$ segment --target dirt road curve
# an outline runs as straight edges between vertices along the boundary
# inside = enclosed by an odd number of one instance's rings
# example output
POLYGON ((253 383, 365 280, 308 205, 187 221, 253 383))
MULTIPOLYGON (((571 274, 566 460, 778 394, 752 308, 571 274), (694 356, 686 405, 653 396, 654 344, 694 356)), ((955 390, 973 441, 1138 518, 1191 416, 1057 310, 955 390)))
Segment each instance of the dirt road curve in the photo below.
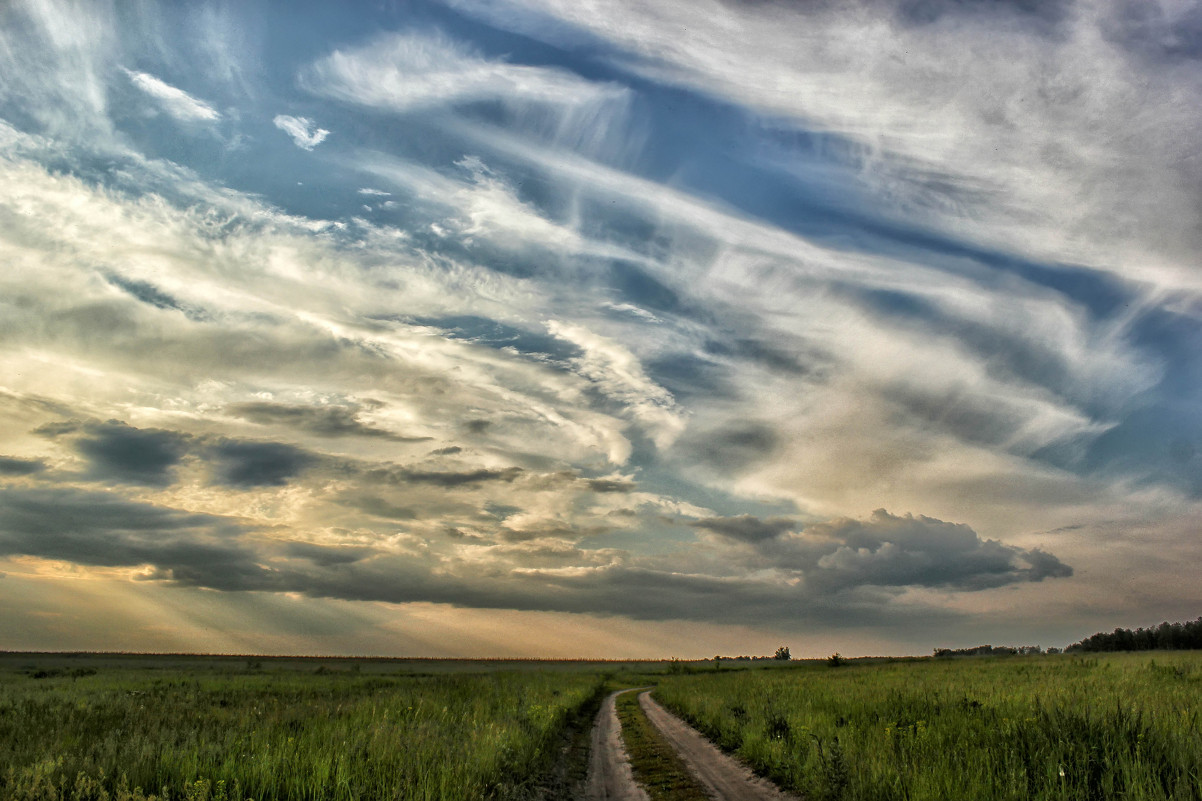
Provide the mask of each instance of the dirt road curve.
POLYGON ((585 801, 648 801, 647 793, 634 781, 631 767, 626 755, 620 734, 621 729, 616 710, 616 697, 623 692, 630 692, 638 690, 625 690, 612 693, 604 701, 595 720, 591 735, 589 772, 585 789, 585 801))
POLYGON ((795 797, 784 793, 770 783, 756 776, 748 769, 715 747, 699 733, 666 710, 650 697, 650 690, 639 694, 639 703, 650 720, 676 750, 689 769, 716 801, 794 801, 795 797))

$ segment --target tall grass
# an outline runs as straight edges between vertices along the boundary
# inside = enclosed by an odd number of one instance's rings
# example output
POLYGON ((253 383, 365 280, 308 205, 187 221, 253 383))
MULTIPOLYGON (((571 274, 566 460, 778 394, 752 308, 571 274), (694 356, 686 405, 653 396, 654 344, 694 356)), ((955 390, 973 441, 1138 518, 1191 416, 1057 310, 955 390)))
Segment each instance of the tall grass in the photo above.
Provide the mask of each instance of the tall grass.
POLYGON ((808 664, 785 671, 726 672, 704 675, 663 677, 655 694, 663 703, 777 783, 813 799, 1135 799, 1202 799, 1202 654, 1179 652, 1088 657, 1030 657, 933 660, 887 663, 808 664))
POLYGON ((0 675, 0 798, 35 801, 140 798, 138 791, 165 798, 341 801, 355 799, 474 799, 530 796, 527 780, 555 757, 560 735, 569 718, 599 694, 603 680, 598 674, 534 671, 422 676, 363 676, 353 673, 272 672, 204 673, 184 671, 105 670, 39 678, 20 674, 0 675))

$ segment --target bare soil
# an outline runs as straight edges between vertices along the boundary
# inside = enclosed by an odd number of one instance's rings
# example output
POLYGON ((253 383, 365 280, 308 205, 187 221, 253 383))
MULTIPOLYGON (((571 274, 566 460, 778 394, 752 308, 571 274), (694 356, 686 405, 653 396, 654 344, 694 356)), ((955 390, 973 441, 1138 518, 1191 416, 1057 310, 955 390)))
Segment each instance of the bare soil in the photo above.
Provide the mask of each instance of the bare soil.
POLYGON ((648 801, 648 795, 635 781, 621 738, 621 730, 616 710, 616 698, 621 693, 636 690, 622 690, 610 694, 604 701, 597 715, 592 731, 589 771, 585 791, 585 801, 648 801))
POLYGON ((757 776, 748 768, 710 743, 704 736, 669 712, 650 697, 650 690, 640 693, 639 702, 648 718, 675 749, 689 769, 715 801, 797 801, 796 797, 785 793, 766 780, 757 776))

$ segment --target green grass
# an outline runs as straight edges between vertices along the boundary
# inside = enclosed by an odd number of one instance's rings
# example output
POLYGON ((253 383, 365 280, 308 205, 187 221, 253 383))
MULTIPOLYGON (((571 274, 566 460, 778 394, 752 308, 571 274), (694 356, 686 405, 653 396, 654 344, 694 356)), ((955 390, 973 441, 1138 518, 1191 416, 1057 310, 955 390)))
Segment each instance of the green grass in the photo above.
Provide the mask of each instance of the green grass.
POLYGON ((1202 799, 1202 653, 1162 652, 1087 657, 1063 656, 899 661, 894 663, 852 662, 840 668, 810 662, 785 671, 726 672, 661 678, 656 697, 728 751, 736 752, 760 773, 810 799, 1110 799, 1202 799))
POLYGON ((57 800, 164 798, 255 800, 443 799, 526 798, 548 793, 538 785, 560 757, 568 724, 594 710, 606 678, 597 670, 534 669, 416 675, 347 670, 284 669, 262 670, 246 660, 196 667, 101 666, 95 673, 86 662, 0 673, 0 799, 57 800))
POLYGON ((706 801, 708 797, 671 746, 649 721, 638 702, 639 691, 630 691, 617 697, 617 708, 623 741, 636 781, 646 790, 651 801, 706 801))

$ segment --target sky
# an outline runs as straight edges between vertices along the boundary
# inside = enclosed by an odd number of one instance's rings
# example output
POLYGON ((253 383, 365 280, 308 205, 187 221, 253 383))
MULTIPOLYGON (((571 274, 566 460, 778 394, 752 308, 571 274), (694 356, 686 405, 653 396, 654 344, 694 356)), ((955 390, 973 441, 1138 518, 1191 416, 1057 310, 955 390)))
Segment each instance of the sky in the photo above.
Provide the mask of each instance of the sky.
POLYGON ((1185 0, 813 0, 399 0, 395 2, 11 2, 0 5, 0 649, 387 655, 654 658, 771 653, 782 643, 796 656, 910 654, 981 644, 1062 646, 1097 631, 1202 615, 1202 161, 1202 4, 1185 0))

